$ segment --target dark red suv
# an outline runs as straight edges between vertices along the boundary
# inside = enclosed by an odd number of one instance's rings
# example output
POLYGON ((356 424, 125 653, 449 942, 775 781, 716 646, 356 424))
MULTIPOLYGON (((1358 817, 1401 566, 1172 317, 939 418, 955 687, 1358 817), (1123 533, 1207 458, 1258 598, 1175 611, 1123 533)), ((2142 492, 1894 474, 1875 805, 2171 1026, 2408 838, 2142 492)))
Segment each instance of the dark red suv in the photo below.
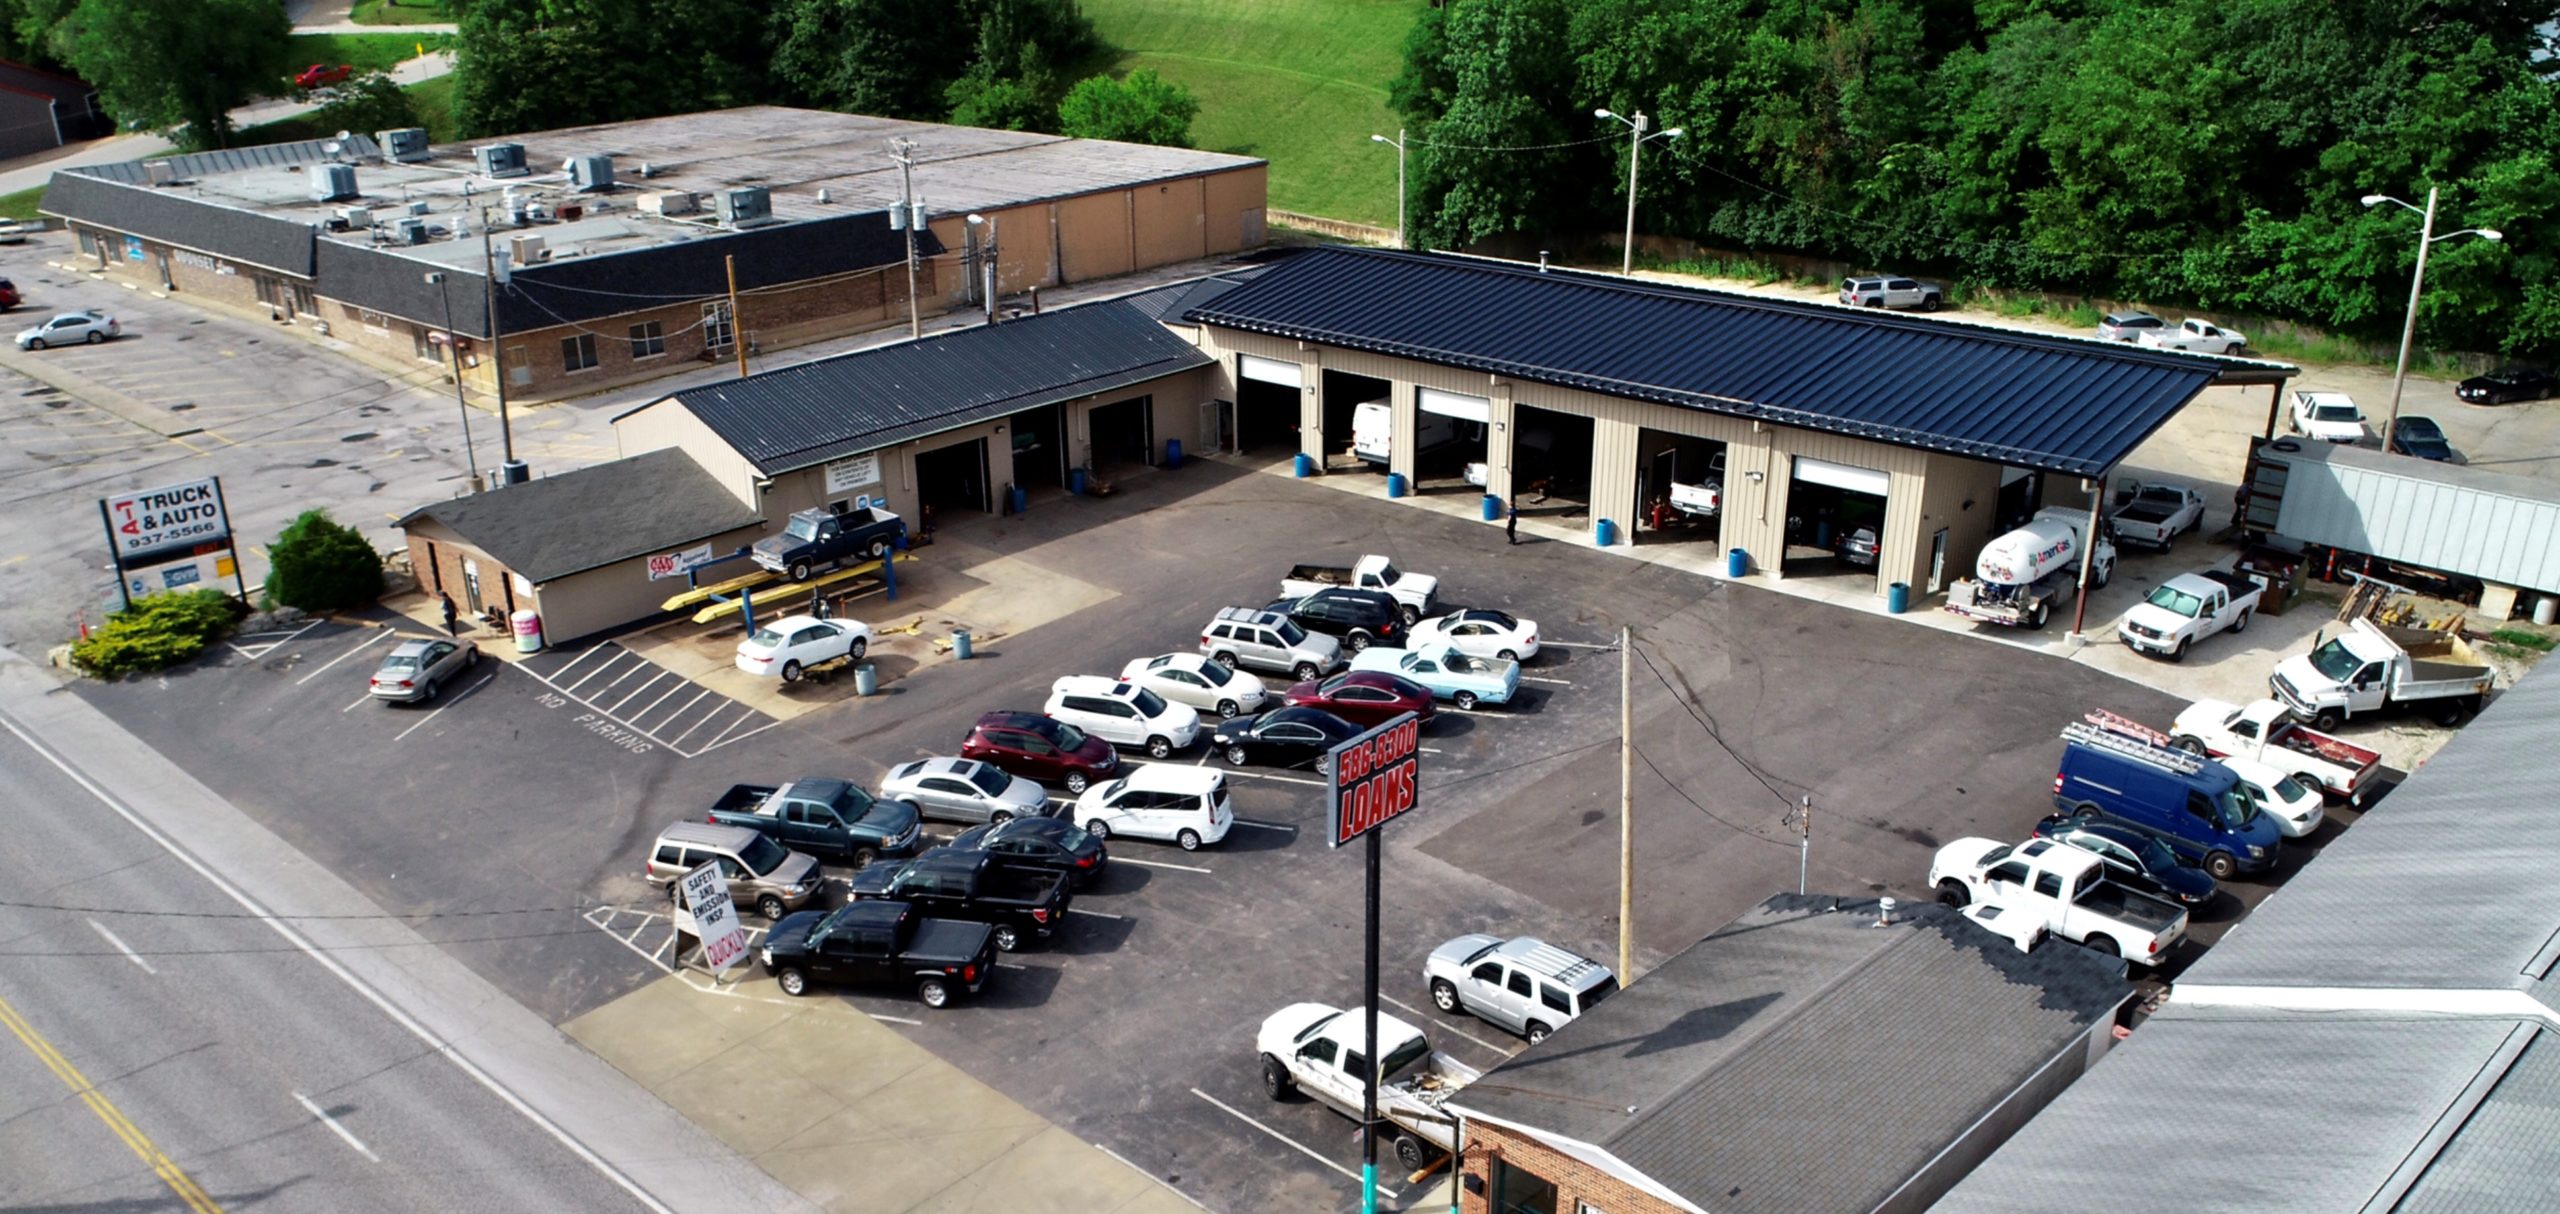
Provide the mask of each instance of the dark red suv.
POLYGON ((1023 712, 990 712, 980 718, 960 749, 962 756, 987 762, 1013 775, 1062 785, 1072 793, 1082 793, 1090 783, 1115 776, 1121 766, 1117 753, 1109 743, 1086 734, 1075 727, 1039 714, 1023 712))

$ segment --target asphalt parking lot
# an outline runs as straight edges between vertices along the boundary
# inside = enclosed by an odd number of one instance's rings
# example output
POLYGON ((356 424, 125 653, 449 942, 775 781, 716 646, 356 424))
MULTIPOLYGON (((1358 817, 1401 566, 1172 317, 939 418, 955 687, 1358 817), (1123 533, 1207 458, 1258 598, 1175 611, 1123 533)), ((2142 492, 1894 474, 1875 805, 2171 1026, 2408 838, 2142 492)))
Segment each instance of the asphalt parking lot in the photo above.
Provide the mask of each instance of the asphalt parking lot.
MULTIPOLYGON (((250 639, 189 670, 80 691, 290 841, 558 1023, 661 974, 655 894, 638 879, 644 847, 664 824, 696 815, 731 784, 839 774, 873 786, 890 764, 951 751, 981 711, 1037 708, 1058 675, 1115 673, 1128 658, 1188 648, 1218 607, 1265 603, 1290 564, 1381 552, 1439 578, 1445 606, 1495 606, 1536 620, 1547 643, 1518 706, 1442 715, 1424 731, 1423 807, 1390 829, 1382 901, 1387 1006, 1470 1066, 1490 1066, 1523 1044, 1487 1023, 1428 1012, 1419 969, 1428 950, 1460 932, 1529 933, 1613 963, 1617 936, 1619 654, 1608 647, 1621 624, 1633 626, 1639 968, 1679 949, 1797 879, 1798 837, 1782 816, 1812 798, 1811 890, 1920 897, 1934 848, 1964 834, 2019 838, 2047 811, 2061 724, 2096 706, 2163 721, 2179 706, 2167 696, 2070 662, 1549 542, 1505 546, 1498 529, 1195 459, 1180 470, 1127 477, 1112 499, 1038 499, 1026 515, 945 525, 956 538, 1109 590, 1111 598, 903 680, 899 694, 833 705, 786 721, 753 721, 605 641, 515 665, 486 662, 432 707, 369 704, 362 683, 385 637, 344 621, 250 639)), ((1262 1016, 1291 1001, 1355 1002, 1360 986, 1361 862, 1324 846, 1322 789, 1306 774, 1230 768, 1240 828, 1203 851, 1115 839, 1111 870, 1053 942, 1012 955, 978 1001, 933 1014, 900 997, 845 996, 972 1075, 1220 1212, 1339 1210, 1357 1206, 1354 1123, 1304 1101, 1274 1104, 1261 1094, 1251 1040, 1262 1016)), ((2245 884, 2197 925, 2210 936, 2266 888, 2245 884)))

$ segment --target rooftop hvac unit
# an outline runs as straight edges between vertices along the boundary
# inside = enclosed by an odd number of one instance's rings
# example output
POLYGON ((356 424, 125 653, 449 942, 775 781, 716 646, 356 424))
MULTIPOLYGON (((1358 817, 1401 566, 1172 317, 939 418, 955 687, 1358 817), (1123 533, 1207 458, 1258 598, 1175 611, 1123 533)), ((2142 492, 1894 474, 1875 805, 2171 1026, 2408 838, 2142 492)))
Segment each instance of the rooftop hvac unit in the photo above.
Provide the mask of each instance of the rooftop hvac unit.
POLYGON ((699 209, 699 199, 691 191, 663 191, 640 195, 637 201, 638 209, 645 213, 667 216, 678 216, 696 213, 699 209))
POLYGON ((600 192, 610 190, 614 184, 614 172, 611 157, 602 155, 585 155, 570 158, 566 163, 572 185, 577 190, 583 192, 600 192))
POLYGON ((404 203, 404 210, 406 215, 423 217, 430 213, 430 203, 425 200, 412 200, 404 203))
POLYGON ((548 259, 549 255, 544 237, 539 235, 516 235, 511 240, 512 261, 519 265, 531 265, 548 259))
POLYGON ((145 165, 147 182, 150 186, 157 187, 172 185, 178 183, 179 177, 176 165, 164 160, 146 160, 145 165))
POLYGON ((474 148, 474 153, 478 168, 482 175, 494 178, 516 177, 530 175, 523 145, 516 143, 502 143, 474 148))
POLYGON ((393 226, 393 235, 395 243, 414 245, 428 243, 429 231, 427 224, 421 219, 404 216, 397 219, 393 226))
POLYGON ((375 133, 375 139, 387 158, 393 162, 408 163, 422 162, 431 158, 428 133, 424 128, 411 127, 379 131, 375 133))
POLYGON ((370 208, 358 206, 334 208, 333 214, 346 228, 357 229, 369 229, 373 221, 370 208))
POLYGON ((311 197, 316 202, 334 202, 359 198, 355 166, 333 163, 309 166, 307 171, 311 197))
POLYGON ((719 220, 725 227, 744 228, 773 222, 769 190, 762 187, 731 187, 716 192, 715 197, 719 220))

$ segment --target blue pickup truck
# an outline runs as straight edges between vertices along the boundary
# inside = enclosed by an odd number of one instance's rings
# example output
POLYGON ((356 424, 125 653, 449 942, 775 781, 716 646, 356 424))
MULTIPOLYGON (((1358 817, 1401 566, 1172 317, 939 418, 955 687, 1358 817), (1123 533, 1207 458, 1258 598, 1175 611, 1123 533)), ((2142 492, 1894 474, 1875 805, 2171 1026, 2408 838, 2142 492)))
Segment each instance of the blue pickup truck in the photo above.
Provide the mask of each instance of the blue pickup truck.
POLYGON ((860 560, 881 560, 906 534, 906 526, 901 516, 880 507, 861 507, 840 514, 822 508, 795 512, 782 532, 759 540, 752 546, 752 559, 765 569, 787 573, 793 581, 805 581, 814 574, 860 560))

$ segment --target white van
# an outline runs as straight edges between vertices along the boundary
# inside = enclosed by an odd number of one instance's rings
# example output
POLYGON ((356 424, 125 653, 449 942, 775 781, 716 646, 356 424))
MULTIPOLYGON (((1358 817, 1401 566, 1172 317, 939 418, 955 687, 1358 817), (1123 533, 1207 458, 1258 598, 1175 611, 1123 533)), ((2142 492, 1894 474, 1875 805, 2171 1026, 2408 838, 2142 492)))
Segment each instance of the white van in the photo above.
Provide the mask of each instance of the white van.
MULTIPOLYGON (((1393 412, 1390 400, 1381 399, 1357 405, 1354 410, 1352 428, 1354 454, 1363 461, 1384 467, 1391 463, 1393 412)), ((1460 420, 1447 415, 1425 411, 1416 411, 1417 456, 1458 441, 1460 420)))
POLYGON ((1171 841, 1187 851, 1223 840, 1236 819, 1224 774, 1211 768, 1169 764, 1140 764, 1123 777, 1089 788, 1078 800, 1071 817, 1097 838, 1132 837, 1171 841))

